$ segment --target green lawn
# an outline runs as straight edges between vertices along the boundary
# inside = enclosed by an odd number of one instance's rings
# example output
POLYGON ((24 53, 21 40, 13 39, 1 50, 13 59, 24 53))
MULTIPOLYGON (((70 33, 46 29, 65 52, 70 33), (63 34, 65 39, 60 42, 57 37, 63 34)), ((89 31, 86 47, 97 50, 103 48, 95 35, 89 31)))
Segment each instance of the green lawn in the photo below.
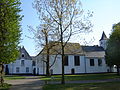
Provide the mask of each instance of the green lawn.
MULTIPOLYGON (((119 76, 114 73, 107 73, 103 74, 88 74, 74 75, 65 75, 65 80, 68 81, 76 81, 79 80, 77 81, 82 80, 95 80, 108 79, 120 78, 120 76, 119 76)), ((53 81, 60 81, 61 79, 61 75, 54 75, 50 77, 41 76, 43 77, 39 78, 42 80, 53 81)))
POLYGON ((10 76, 5 75, 4 78, 6 80, 10 80, 21 79, 25 79, 27 77, 25 76, 12 75, 8 75, 10 76))
POLYGON ((54 84, 50 85, 52 84, 46 85, 43 86, 43 90, 120 90, 120 82, 108 82, 106 83, 96 83, 82 84, 67 84, 63 85, 59 84, 54 84))
POLYGON ((9 89, 11 85, 6 83, 4 83, 2 87, 0 84, 0 90, 9 90, 9 89))

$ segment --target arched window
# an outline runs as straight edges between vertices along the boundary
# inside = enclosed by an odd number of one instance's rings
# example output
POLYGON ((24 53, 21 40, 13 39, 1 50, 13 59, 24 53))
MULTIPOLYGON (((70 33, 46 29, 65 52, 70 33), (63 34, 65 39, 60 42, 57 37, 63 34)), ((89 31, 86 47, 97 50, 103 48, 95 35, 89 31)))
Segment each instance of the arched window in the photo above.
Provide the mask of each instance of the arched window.
POLYGON ((23 52, 21 56, 22 56, 23 59, 25 56, 23 52))

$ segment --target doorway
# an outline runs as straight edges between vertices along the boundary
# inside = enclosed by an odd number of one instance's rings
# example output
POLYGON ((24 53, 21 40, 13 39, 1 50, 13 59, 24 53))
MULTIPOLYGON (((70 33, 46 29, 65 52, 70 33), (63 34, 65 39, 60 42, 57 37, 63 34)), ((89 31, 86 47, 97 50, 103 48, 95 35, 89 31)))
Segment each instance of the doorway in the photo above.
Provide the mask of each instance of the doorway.
POLYGON ((75 71, 73 67, 71 70, 71 74, 75 74, 75 71))

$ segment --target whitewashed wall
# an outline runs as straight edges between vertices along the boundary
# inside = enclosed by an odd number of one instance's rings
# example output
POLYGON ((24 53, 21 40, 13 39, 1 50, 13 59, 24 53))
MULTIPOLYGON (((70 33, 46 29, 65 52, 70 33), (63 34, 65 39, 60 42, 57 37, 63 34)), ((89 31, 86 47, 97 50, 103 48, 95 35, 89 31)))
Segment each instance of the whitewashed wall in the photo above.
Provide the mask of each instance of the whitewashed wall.
MULTIPOLYGON (((57 55, 56 61, 55 61, 54 65, 49 69, 52 70, 53 70, 53 74, 62 74, 62 66, 61 55, 57 55)), ((55 59, 55 57, 56 55, 51 55, 50 58, 50 65, 52 65, 55 59)))
POLYGON ((19 60, 17 60, 13 63, 11 63, 8 65, 9 69, 9 73, 12 74, 23 74, 27 73, 28 74, 32 74, 33 72, 32 64, 32 60, 26 60, 23 59, 19 60), (24 66, 21 66, 21 61, 22 60, 24 60, 24 66), (19 72, 16 72, 16 67, 19 67, 19 72), (29 72, 26 72, 26 67, 30 68, 29 69, 29 72))
MULTIPOLYGON (((98 57, 93 57, 89 58, 84 56, 80 56, 79 54, 80 60, 80 66, 75 66, 74 61, 74 56, 79 56, 77 55, 68 55, 68 66, 65 66, 65 74, 69 74, 73 73, 71 71, 71 69, 74 69, 75 70, 75 74, 84 73, 96 73, 107 72, 107 68, 104 58, 102 58, 102 66, 98 66, 98 58, 100 57, 96 58, 98 57), (94 59, 94 64, 95 64, 94 66, 90 66, 90 59, 94 59)), ((50 71, 52 68, 53 74, 61 74, 62 72, 62 66, 61 57, 62 56, 58 55, 56 61, 52 67, 51 66, 50 71)), ((44 63, 42 59, 44 58, 42 56, 38 56, 37 59, 37 64, 36 68, 39 68, 39 74, 46 74, 46 66, 45 61, 44 63)), ((53 62, 55 57, 55 55, 51 55, 50 58, 50 66, 53 62)))
MULTIPOLYGON (((105 59, 104 58, 100 58, 102 59, 102 66, 98 66, 98 58, 96 57, 87 57, 79 55, 68 55, 68 66, 65 66, 65 74, 69 74, 73 73, 71 71, 73 68, 75 72, 75 74, 84 73, 94 73, 107 72, 107 67, 105 61, 105 59), (80 64, 79 66, 75 66, 74 60, 74 56, 79 56, 80 58, 80 64), (94 66, 90 66, 90 59, 94 59, 94 66)), ((39 55, 41 56, 37 56, 34 60, 36 63, 36 66, 32 66, 32 62, 33 60, 26 60, 22 59, 20 60, 16 60, 15 62, 8 65, 9 69, 9 73, 14 74, 22 74, 29 73, 27 72, 26 71, 26 67, 29 67, 29 72, 31 75, 33 72, 34 67, 36 70, 36 74, 40 74, 41 75, 46 74, 46 65, 44 61, 43 60, 45 56, 39 55), (16 67, 19 67, 20 69, 19 73, 17 72, 16 71, 16 67), (21 66, 21 60, 24 60, 24 66, 21 66)), ((58 55, 56 59, 56 61, 52 67, 49 69, 53 71, 53 74, 61 74, 62 72, 62 68, 61 55, 58 55)), ((50 66, 54 61, 55 55, 51 55, 50 58, 50 66)))
MULTIPOLYGON (((80 56, 79 54, 80 58, 80 66, 75 66, 74 61, 74 55, 68 55, 68 66, 65 66, 65 74, 71 74, 71 69, 74 69, 76 74, 79 73, 85 73, 85 67, 84 56, 80 56)), ((62 68, 61 55, 58 55, 54 64, 54 65, 49 69, 53 71, 53 74, 61 74, 62 72, 62 68)), ((37 63, 38 61, 37 66, 39 69, 39 74, 46 74, 46 65, 43 61, 40 55, 39 57, 38 55, 37 59, 37 63)), ((51 55, 50 58, 50 66, 54 61, 55 55, 51 55)))
POLYGON ((77 55, 75 56, 79 56, 80 60, 80 66, 75 66, 74 61, 74 55, 69 55, 68 58, 69 62, 68 60, 68 66, 65 66, 65 74, 71 74, 71 72, 72 74, 71 69, 74 69, 75 70, 75 74, 80 73, 84 73, 85 71, 84 57, 84 56, 77 55))
POLYGON ((40 55, 35 58, 36 64, 36 66, 32 68, 36 68, 38 70, 35 72, 41 75, 46 74, 46 65, 44 61, 42 60, 44 60, 44 56, 42 55, 40 55))
POLYGON ((94 57, 90 58, 86 58, 86 73, 96 73, 107 72, 107 67, 105 61, 104 57, 103 59, 102 57, 102 65, 100 66, 98 66, 98 58, 92 58, 94 57), (94 59, 94 66, 90 66, 90 59, 94 59))

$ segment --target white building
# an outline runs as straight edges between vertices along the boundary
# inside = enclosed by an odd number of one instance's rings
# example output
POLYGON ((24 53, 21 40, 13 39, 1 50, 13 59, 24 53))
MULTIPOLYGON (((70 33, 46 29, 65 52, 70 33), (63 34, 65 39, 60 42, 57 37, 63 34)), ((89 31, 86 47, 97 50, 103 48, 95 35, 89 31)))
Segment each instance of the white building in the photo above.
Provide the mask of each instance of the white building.
MULTIPOLYGON (((97 46, 82 46, 78 43, 68 43, 65 47, 65 74, 72 74, 89 73, 100 73, 107 72, 108 70, 108 68, 106 64, 105 57, 105 51, 107 38, 104 32, 103 32, 102 36, 100 40, 100 46, 96 45, 97 46)), ((46 65, 45 61, 46 55, 46 51, 43 49, 38 55, 33 58, 29 56, 29 55, 25 49, 24 46, 21 50, 20 48, 20 57, 13 63, 9 63, 11 64, 6 65, 6 71, 9 71, 9 74, 34 74, 45 75, 46 73, 46 65)), ((62 72, 62 67, 61 56, 58 52, 60 53, 61 49, 60 48, 59 43, 57 43, 59 45, 55 45, 50 51, 50 68, 50 72, 53 74, 61 74, 62 72)), ((55 43, 57 42, 52 42, 52 44, 57 44, 55 43)))
POLYGON ((16 61, 10 63, 10 64, 4 66, 6 67, 5 70, 6 74, 33 74, 33 69, 32 65, 33 61, 31 57, 25 49, 24 47, 20 48, 20 54, 16 61))

